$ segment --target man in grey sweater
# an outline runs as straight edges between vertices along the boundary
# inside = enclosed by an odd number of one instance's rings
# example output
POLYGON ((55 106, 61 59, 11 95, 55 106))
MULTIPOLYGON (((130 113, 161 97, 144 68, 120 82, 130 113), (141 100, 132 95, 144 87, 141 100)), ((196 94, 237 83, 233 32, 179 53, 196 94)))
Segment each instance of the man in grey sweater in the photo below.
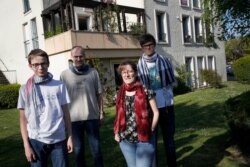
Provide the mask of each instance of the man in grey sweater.
POLYGON ((86 132, 90 146, 91 153, 94 159, 94 163, 95 167, 103 167, 103 160, 101 150, 99 129, 101 124, 103 120, 103 109, 102 88, 101 84, 97 70, 91 67, 85 63, 85 52, 82 46, 76 46, 72 48, 71 53, 72 62, 69 63, 69 69, 64 70, 61 74, 61 79, 66 85, 71 101, 69 107, 72 124, 73 139, 74 145, 74 150, 76 165, 78 167, 86 166, 85 163, 85 148, 84 137, 86 132))

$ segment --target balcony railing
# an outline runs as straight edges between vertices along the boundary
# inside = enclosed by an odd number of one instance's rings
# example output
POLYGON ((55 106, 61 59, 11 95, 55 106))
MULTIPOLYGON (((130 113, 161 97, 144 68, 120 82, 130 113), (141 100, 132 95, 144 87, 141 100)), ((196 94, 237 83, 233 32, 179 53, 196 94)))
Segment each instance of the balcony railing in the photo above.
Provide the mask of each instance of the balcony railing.
POLYGON ((137 39, 130 35, 119 33, 114 33, 96 32, 74 31, 70 30, 65 32, 46 39, 45 40, 45 48, 49 55, 54 54, 56 54, 64 52, 69 51, 73 46, 80 45, 87 49, 136 49, 140 49, 140 46, 137 39))

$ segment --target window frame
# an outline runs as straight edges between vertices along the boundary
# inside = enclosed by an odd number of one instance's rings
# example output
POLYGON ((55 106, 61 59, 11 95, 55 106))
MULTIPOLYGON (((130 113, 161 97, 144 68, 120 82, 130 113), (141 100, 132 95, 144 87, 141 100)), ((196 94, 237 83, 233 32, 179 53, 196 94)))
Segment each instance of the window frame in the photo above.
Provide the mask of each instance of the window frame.
POLYGON ((201 0, 196 0, 198 2, 198 6, 194 6, 194 2, 195 0, 192 0, 192 8, 195 9, 201 10, 201 0))
POLYGON ((31 9, 29 0, 23 0, 23 7, 24 13, 23 11, 24 14, 28 13, 31 9))
POLYGON ((33 49, 35 49, 39 48, 39 41, 38 32, 36 18, 32 18, 34 19, 31 19, 31 37, 33 49))
POLYGON ((160 43, 169 44, 169 34, 168 30, 169 32, 168 27, 168 13, 165 11, 155 9, 154 13, 155 21, 155 31, 156 29, 155 34, 157 43, 160 43), (157 16, 158 16, 161 15, 161 17, 164 17, 162 18, 161 19, 162 29, 162 33, 160 34, 165 34, 165 39, 163 36, 162 38, 164 38, 163 40, 159 40, 159 30, 158 25, 159 27, 157 16))
POLYGON ((159 2, 164 3, 168 0, 153 0, 157 2, 159 2))
POLYGON ((190 3, 189 0, 179 0, 179 3, 181 7, 190 7, 190 3), (188 3, 186 5, 182 3, 182 1, 186 1, 188 3))
POLYGON ((191 21, 191 16, 183 14, 181 16, 181 21, 182 25, 181 23, 182 29, 182 38, 183 44, 191 44, 193 41, 192 24, 191 26, 192 22, 191 24, 192 19, 191 21), (186 35, 186 33, 183 31, 185 30, 184 25, 184 17, 188 19, 187 28, 188 26, 187 33, 187 35, 191 37, 190 38, 188 42, 187 40, 185 39, 189 37, 185 37, 186 35))
POLYGON ((30 35, 29 27, 27 26, 29 26, 27 22, 23 24, 23 32, 24 46, 25 52, 26 58, 31 50, 30 35))
POLYGON ((194 39, 193 41, 198 44, 203 44, 204 40, 204 34, 202 21, 201 17, 194 16, 193 21, 194 32, 193 37, 194 35, 194 39), (200 41, 198 40, 196 28, 197 28, 196 24, 196 20, 199 20, 198 27, 199 25, 199 32, 198 32, 200 37, 201 37, 200 41))

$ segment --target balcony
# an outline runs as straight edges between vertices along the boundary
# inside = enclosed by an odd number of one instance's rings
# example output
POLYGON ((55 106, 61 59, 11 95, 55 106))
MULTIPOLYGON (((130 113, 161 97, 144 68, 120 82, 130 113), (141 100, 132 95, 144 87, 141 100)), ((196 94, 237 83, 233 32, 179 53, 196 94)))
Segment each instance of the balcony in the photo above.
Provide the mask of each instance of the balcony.
POLYGON ((119 33, 96 32, 91 32, 77 31, 70 30, 54 36, 53 36, 49 38, 45 39, 45 48, 47 52, 49 55, 53 55, 69 51, 73 46, 80 45, 87 49, 92 50, 113 50, 124 49, 122 50, 140 49, 140 46, 137 39, 130 35, 119 33))

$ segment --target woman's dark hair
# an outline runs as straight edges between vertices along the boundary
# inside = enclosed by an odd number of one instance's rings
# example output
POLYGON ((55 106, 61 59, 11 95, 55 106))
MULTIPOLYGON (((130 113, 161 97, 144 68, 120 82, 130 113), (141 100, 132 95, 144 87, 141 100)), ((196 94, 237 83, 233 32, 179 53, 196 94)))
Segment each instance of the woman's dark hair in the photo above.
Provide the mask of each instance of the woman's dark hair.
POLYGON ((31 63, 32 58, 36 56, 40 56, 46 58, 48 64, 49 62, 48 54, 44 51, 40 49, 33 49, 33 51, 32 49, 28 55, 28 61, 30 65, 31 63))
POLYGON ((119 74, 121 74, 121 73, 124 68, 124 66, 129 65, 130 65, 135 73, 137 73, 137 67, 136 63, 130 60, 125 60, 119 65, 118 69, 117 69, 119 74))
POLYGON ((155 45, 156 45, 156 41, 153 35, 149 34, 145 34, 141 36, 139 41, 141 46, 141 47, 146 43, 151 42, 155 45))

